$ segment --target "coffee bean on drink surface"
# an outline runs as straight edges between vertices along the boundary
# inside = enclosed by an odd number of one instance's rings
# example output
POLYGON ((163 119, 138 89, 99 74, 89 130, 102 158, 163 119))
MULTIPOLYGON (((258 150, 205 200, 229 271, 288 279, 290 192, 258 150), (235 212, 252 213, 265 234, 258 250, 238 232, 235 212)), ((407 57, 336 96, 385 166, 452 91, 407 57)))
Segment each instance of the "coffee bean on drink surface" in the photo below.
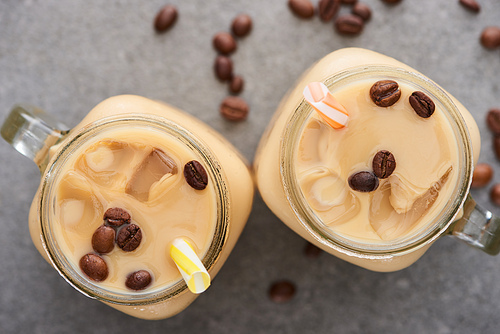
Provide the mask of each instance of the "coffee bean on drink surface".
POLYGON ((237 44, 233 36, 230 34, 226 32, 219 32, 214 36, 213 41, 213 45, 216 50, 220 53, 226 55, 233 53, 237 48, 237 44))
POLYGON ((295 15, 296 15, 302 18, 312 18, 314 15, 314 7, 313 3, 309 0, 289 0, 288 3, 289 7, 295 15))
POLYGON ((372 166, 373 171, 376 176, 381 179, 387 178, 392 174, 396 167, 396 163, 394 155, 390 152, 386 150, 382 150, 377 152, 373 159, 372 166))
POLYGON ((231 59, 230 58, 225 56, 220 55, 216 57, 216 58, 214 66, 214 70, 217 78, 222 81, 227 81, 231 79, 233 74, 233 64, 231 59))
POLYGON ((296 292, 296 288, 294 284, 287 280, 284 280, 276 282, 271 285, 268 293, 271 300, 277 303, 284 303, 290 301, 294 296, 296 292))
POLYGON ((479 3, 475 0, 459 0, 459 3, 465 8, 470 11, 478 13, 480 11, 480 7, 479 3))
POLYGON ((82 271, 91 279, 98 282, 102 281, 106 279, 108 275, 108 268, 106 263, 103 258, 96 254, 89 253, 83 256, 79 261, 79 265, 82 271))
POLYGON ((131 224, 125 226, 120 229, 116 238, 116 242, 119 247, 123 250, 129 252, 133 251, 138 248, 141 242, 142 238, 142 232, 139 226, 135 224, 131 224))
POLYGON ((234 94, 238 94, 243 90, 244 86, 244 80, 241 76, 237 75, 233 76, 229 84, 229 89, 230 93, 234 94))
POLYGON ((185 164, 184 169, 184 175, 185 179, 189 185, 193 188, 197 190, 201 190, 205 189, 208 183, 208 176, 205 169, 201 163, 195 160, 193 160, 185 164))
POLYGON ((478 188, 486 186, 491 180, 493 176, 493 169, 489 164, 485 163, 480 163, 475 166, 472 179, 471 187, 474 188, 478 188))
POLYGON ((350 14, 346 14, 338 17, 335 21, 335 27, 338 33, 345 35, 356 35, 361 33, 363 29, 364 25, 363 20, 359 16, 350 14))
POLYGON ((234 35, 238 37, 244 37, 248 35, 251 31, 252 29, 252 20, 250 16, 246 14, 239 14, 233 21, 231 25, 231 30, 234 35))
POLYGON ((224 99, 221 104, 220 108, 220 112, 222 116, 226 119, 230 121, 240 121, 245 120, 249 112, 249 107, 245 100, 235 96, 229 96, 224 99))
POLYGON ((490 49, 494 49, 498 47, 500 47, 500 27, 494 26, 485 27, 481 34, 480 39, 481 44, 486 48, 490 49))
POLYGON ((320 0, 318 4, 318 11, 320 19, 324 22, 327 22, 333 19, 338 12, 340 8, 340 0, 320 0))
POLYGON ((398 101, 401 95, 401 91, 400 91, 398 83, 394 81, 390 80, 382 80, 377 82, 371 87, 370 92, 370 96, 372 100, 377 106, 382 107, 387 107, 391 106, 398 101))
POLYGON ((497 183, 491 188, 490 193, 490 198, 493 203, 499 206, 500 206, 500 183, 497 183))
POLYGON ((496 108, 492 108, 494 109, 490 109, 487 115, 486 121, 489 128, 495 135, 500 135, 500 109, 496 108))
POLYGON ((128 275, 125 284, 129 289, 136 290, 142 290, 149 286, 150 285, 152 281, 152 277, 150 273, 148 271, 144 270, 139 270, 128 275))
POLYGON ((104 254, 111 252, 113 250, 115 242, 115 237, 116 233, 113 227, 102 225, 98 228, 97 228, 92 237, 91 242, 93 248, 97 253, 104 254))
POLYGON ((130 223, 131 217, 129 213, 123 209, 116 207, 114 208, 109 208, 104 214, 103 218, 107 224, 117 227, 122 225, 130 223))
POLYGON ((362 171, 351 175, 348 179, 348 183, 351 188, 356 191, 363 192, 370 192, 376 190, 379 184, 379 180, 375 174, 371 172, 367 171, 362 171))
POLYGON ((154 21, 154 27, 157 32, 161 33, 166 31, 174 25, 177 20, 178 14, 176 7, 172 5, 167 5, 163 7, 158 12, 154 21))
POLYGON ((365 22, 369 20, 370 20, 372 14, 371 9, 368 5, 359 2, 355 4, 351 11, 352 13, 353 14, 358 16, 364 20, 365 22))
POLYGON ((424 118, 428 118, 434 113, 435 109, 435 105, 431 98, 430 98, 424 93, 420 91, 414 91, 409 98, 410 104, 414 110, 420 117, 424 118))

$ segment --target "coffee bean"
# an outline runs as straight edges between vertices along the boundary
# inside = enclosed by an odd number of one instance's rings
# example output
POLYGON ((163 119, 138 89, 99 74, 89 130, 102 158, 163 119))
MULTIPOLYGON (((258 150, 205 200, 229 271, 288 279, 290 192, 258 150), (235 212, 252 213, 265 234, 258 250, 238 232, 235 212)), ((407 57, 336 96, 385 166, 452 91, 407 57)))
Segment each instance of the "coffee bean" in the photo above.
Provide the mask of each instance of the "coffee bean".
POLYGON ((373 102, 378 106, 383 107, 387 107, 391 106, 398 101, 401 95, 401 92, 397 83, 397 82, 390 80, 382 80, 377 82, 371 87, 370 92, 370 96, 373 102))
POLYGON ((160 9, 160 10, 157 14, 154 23, 154 27, 157 32, 161 33, 166 31, 174 25, 178 17, 178 13, 176 7, 172 5, 167 5, 160 9))
POLYGON ((274 283, 271 285, 268 293, 271 300, 277 303, 284 303, 290 301, 294 296, 296 292, 296 288, 294 284, 287 280, 283 280, 274 283))
POLYGON ((233 74, 233 65, 232 60, 228 57, 220 55, 216 57, 216 58, 214 66, 215 73, 217 78, 222 81, 226 81, 231 79, 233 74))
POLYGON ((381 0, 384 2, 388 4, 396 4, 402 1, 400 0, 381 0))
POLYGON ((231 29, 234 35, 238 37, 244 37, 250 33, 252 29, 252 20, 250 16, 246 14, 239 14, 233 21, 231 27, 231 29))
POLYGON ((129 213, 123 209, 116 207, 114 208, 109 208, 104 214, 103 218, 107 224, 117 227, 122 225, 130 223, 131 217, 129 213))
POLYGON ((309 258, 314 259, 319 257, 323 252, 323 250, 313 244, 309 242, 308 242, 304 250, 305 255, 309 258))
POLYGON ((202 164, 195 160, 193 160, 185 164, 184 169, 184 176, 188 184, 193 188, 197 190, 201 190, 205 189, 208 183, 208 177, 205 169, 202 164))
POLYGON ((435 109, 435 105, 433 101, 424 93, 420 91, 414 91, 409 98, 409 102, 414 110, 420 117, 424 118, 428 118, 434 113, 435 109))
POLYGON ((490 109, 487 115, 486 121, 489 128, 495 135, 500 135, 500 109, 496 108, 492 108, 494 109, 490 109))
POLYGON ((474 188, 478 188, 486 186, 491 180, 493 176, 493 169, 489 164, 485 163, 480 163, 475 166, 472 179, 471 187, 474 188))
POLYGON ((229 89, 230 93, 234 94, 238 94, 243 90, 244 86, 244 81, 242 77, 237 75, 234 75, 229 84, 229 89))
POLYGON ((310 0, 289 0, 288 3, 289 7, 295 15, 296 15, 302 18, 310 18, 314 16, 314 6, 310 0))
POLYGON ((490 26, 485 28, 482 32, 480 39, 481 44, 486 48, 490 49, 494 49, 498 47, 500 47, 500 27, 494 26, 490 26))
POLYGON ((220 108, 220 112, 222 116, 226 119, 230 121, 240 121, 245 120, 249 112, 249 107, 247 103, 242 99, 238 97, 233 96, 229 96, 224 99, 221 104, 220 108))
POLYGON ((358 0, 341 0, 342 4, 351 5, 352 5, 356 4, 358 0))
POLYGON ((386 150, 382 150, 377 152, 373 159, 372 166, 374 174, 380 179, 384 179, 388 177, 392 174, 396 167, 396 163, 394 155, 390 152, 386 150))
POLYGON ((499 206, 500 206, 500 183, 497 183, 491 188, 490 193, 490 198, 493 203, 499 206))
POLYGON ((368 5, 359 2, 357 3, 356 3, 352 9, 352 14, 356 15, 362 18, 365 22, 369 20, 370 20, 372 14, 371 9, 368 5))
POLYGON ((98 253, 105 254, 110 252, 113 250, 114 246, 116 232, 112 227, 103 225, 97 228, 92 237, 91 241, 93 249, 98 253))
POLYGON ((142 238, 142 232, 139 226, 135 224, 132 224, 125 226, 119 230, 116 240, 117 245, 123 250, 127 252, 133 251, 138 248, 141 242, 142 238))
POLYGON ((476 0, 459 0, 459 3, 467 9, 473 12, 474 12, 478 13, 480 10, 480 6, 477 2, 476 0))
POLYGON ((340 8, 340 0, 320 0, 318 4, 318 10, 320 19, 324 22, 327 22, 333 19, 338 12, 340 8))
POLYGON ((356 35, 361 33, 364 27, 364 23, 362 19, 358 16, 350 14, 346 14, 338 17, 335 21, 335 27, 338 33, 345 35, 356 35))
POLYGON ((362 171, 351 175, 348 179, 348 183, 351 188, 356 191, 363 192, 369 192, 373 191, 377 188, 379 184, 379 180, 374 173, 366 171, 362 171))
POLYGON ((493 139, 493 146, 495 154, 497 159, 500 160, 500 135, 495 135, 493 139))
POLYGON ((226 55, 233 53, 237 48, 237 44, 235 40, 232 35, 226 32, 219 32, 214 36, 213 41, 213 45, 216 50, 220 53, 226 55))
POLYGON ((152 276, 151 275, 148 271, 144 270, 139 270, 128 275, 125 284, 127 288, 134 290, 142 290, 144 289, 151 284, 152 280, 152 276))
POLYGON ((85 255, 79 260, 79 265, 82 271, 91 279, 98 282, 102 281, 106 279, 108 275, 108 268, 106 262, 100 256, 95 254, 90 253, 85 255))

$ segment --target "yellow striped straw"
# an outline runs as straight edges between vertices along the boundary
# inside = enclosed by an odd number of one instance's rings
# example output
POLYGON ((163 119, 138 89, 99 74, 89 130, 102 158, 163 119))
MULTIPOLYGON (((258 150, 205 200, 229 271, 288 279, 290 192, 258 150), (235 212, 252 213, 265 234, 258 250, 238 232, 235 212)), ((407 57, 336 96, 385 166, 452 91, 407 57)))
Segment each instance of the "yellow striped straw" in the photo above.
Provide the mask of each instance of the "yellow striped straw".
POLYGON ((210 285, 211 279, 209 274, 192 247, 184 238, 176 238, 172 243, 170 250, 170 255, 177 267, 191 292, 198 294, 204 292, 210 285))

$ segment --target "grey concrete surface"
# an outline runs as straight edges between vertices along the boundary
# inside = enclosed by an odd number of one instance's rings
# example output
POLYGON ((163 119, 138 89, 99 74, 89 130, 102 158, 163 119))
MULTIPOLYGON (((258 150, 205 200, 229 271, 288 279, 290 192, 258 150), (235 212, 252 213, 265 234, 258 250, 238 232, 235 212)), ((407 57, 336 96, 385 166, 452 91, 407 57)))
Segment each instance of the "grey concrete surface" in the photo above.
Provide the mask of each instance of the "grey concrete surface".
MULTIPOLYGON (((281 98, 305 69, 330 51, 349 46, 365 47, 395 57, 428 75, 454 95, 472 112, 481 130, 483 147, 479 161, 491 163, 497 173, 493 182, 500 182, 500 164, 495 158, 491 145, 492 137, 484 122, 487 109, 500 106, 500 50, 487 51, 477 42, 482 29, 488 25, 500 25, 500 1, 479 0, 483 9, 478 15, 468 12, 454 0, 404 0, 397 6, 388 6, 379 0, 363 0, 373 8, 373 17, 359 37, 342 37, 334 32, 332 24, 324 24, 317 19, 302 21, 290 13, 286 0, 168 0, 178 7, 180 16, 176 26, 166 34, 158 35, 152 29, 153 17, 165 1, 98 0, 1 0, 0 8, 0 119, 4 119, 15 102, 27 102, 42 107, 69 126, 75 125, 97 103, 109 96, 131 93, 166 101, 202 119, 224 135, 251 161, 258 141, 281 98), (235 72, 245 76, 246 86, 242 96, 250 103, 251 110, 248 120, 236 125, 219 117, 218 105, 227 94, 226 86, 214 78, 212 64, 216 54, 211 45, 212 36, 219 31, 227 31, 233 17, 240 12, 248 13, 254 18, 254 28, 250 36, 241 40, 234 56, 235 72)), ((415 265, 395 273, 374 273, 347 263, 325 253, 315 260, 307 259, 302 252, 306 243, 277 219, 258 196, 246 228, 232 254, 210 288, 185 311, 170 319, 159 321, 138 320, 83 296, 68 285, 42 258, 32 244, 27 224, 28 210, 39 181, 39 173, 34 164, 0 141, 0 333, 450 333, 499 333, 498 316, 500 312, 500 258, 486 255, 448 237, 441 238, 415 265), (266 296, 270 283, 287 278, 297 285, 296 296, 287 304, 275 304, 266 296)), ((500 215, 500 210, 489 202, 488 188, 472 191, 479 203, 500 215)))

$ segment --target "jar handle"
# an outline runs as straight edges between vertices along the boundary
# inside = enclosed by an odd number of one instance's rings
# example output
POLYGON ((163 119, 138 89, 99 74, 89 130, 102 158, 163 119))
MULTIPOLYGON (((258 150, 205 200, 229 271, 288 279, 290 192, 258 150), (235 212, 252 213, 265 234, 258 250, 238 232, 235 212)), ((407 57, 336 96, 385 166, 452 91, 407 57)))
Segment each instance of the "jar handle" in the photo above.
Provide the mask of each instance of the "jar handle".
POLYGON ((500 218, 495 216, 489 211, 479 206, 469 194, 463 207, 463 217, 456 221, 452 226, 450 232, 456 238, 491 255, 497 255, 500 251, 500 218))
POLYGON ((15 105, 3 124, 0 131, 2 137, 20 153, 34 161, 42 173, 47 165, 49 157, 49 149, 63 138, 70 130, 57 130, 67 128, 67 127, 42 110, 36 107, 28 105, 15 105))

